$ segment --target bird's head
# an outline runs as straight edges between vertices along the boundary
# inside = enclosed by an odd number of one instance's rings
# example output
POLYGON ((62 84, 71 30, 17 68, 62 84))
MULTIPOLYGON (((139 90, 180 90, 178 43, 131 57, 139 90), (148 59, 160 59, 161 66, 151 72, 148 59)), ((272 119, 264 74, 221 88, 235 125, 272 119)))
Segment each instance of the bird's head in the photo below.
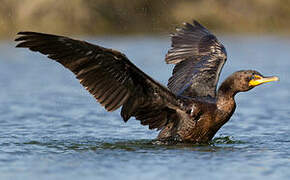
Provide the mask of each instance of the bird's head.
POLYGON ((232 77, 234 81, 234 85, 237 92, 242 92, 247 91, 257 86, 265 83, 274 81, 278 81, 280 79, 276 76, 265 77, 260 73, 254 70, 241 70, 243 71, 238 71, 233 74, 232 77))

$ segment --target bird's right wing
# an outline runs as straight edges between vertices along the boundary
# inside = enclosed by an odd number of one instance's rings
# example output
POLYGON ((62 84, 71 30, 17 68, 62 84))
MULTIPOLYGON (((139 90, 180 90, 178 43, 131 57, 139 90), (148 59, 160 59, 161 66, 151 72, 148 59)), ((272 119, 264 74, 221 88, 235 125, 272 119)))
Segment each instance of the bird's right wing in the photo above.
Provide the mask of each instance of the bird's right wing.
POLYGON ((173 71, 172 77, 170 77, 168 84, 169 89, 177 95, 193 97, 201 97, 208 96, 215 97, 216 93, 216 88, 220 73, 223 66, 227 58, 226 50, 222 44, 218 41, 216 37, 212 34, 204 27, 196 21, 194 21, 193 24, 185 23, 184 27, 180 29, 177 29, 177 33, 172 35, 172 48, 168 52, 166 56, 166 62, 170 64, 176 64, 176 65, 173 71))
POLYGON ((80 82, 97 100, 107 111, 113 111, 122 106, 121 114, 125 122, 132 116, 141 121, 141 125, 149 125, 149 129, 159 129, 165 126, 168 120, 170 113, 179 108, 178 102, 175 95, 165 87, 155 81, 139 69, 123 54, 117 51, 88 43, 84 41, 75 40, 67 37, 47 34, 34 32, 20 32, 16 41, 20 41, 17 47, 29 48, 30 50, 39 52, 60 63, 65 67, 72 71, 80 81, 80 82))

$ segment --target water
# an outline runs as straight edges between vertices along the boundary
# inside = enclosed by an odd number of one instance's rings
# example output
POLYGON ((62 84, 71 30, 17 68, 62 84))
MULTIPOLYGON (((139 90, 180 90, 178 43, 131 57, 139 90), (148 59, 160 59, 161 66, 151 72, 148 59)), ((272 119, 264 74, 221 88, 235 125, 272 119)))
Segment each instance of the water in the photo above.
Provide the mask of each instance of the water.
MULTIPOLYGON (((133 119, 125 124, 119 116, 119 112, 107 113, 81 86, 70 72, 54 62, 47 60, 44 56, 21 49, 14 49, 14 42, 1 42, 0 47, 0 171, 0 179, 16 180, 61 179, 125 179, 129 180, 142 179, 252 179, 290 179, 290 128, 289 124, 290 110, 289 94, 290 83, 289 62, 290 52, 290 37, 279 37, 261 36, 255 37, 223 36, 222 39, 227 49, 229 58, 221 75, 221 80, 236 70, 245 69, 255 69, 266 75, 276 75, 280 77, 280 82, 270 83, 256 88, 246 93, 239 94, 236 99, 238 106, 236 112, 228 123, 219 131, 210 145, 201 146, 193 145, 181 145, 169 146, 152 144, 152 140, 156 137, 157 132, 148 130, 133 119)), ((173 67, 163 62, 164 56, 169 46, 169 39, 162 37, 146 37, 108 38, 88 38, 91 42, 118 49, 126 53, 135 64, 147 73, 165 85, 173 67)))

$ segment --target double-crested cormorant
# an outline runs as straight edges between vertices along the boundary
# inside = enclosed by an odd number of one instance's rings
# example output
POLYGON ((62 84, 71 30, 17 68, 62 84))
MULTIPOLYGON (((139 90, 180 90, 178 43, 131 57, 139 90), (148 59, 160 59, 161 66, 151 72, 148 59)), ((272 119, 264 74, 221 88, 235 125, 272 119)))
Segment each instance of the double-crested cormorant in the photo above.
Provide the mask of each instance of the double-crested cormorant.
POLYGON ((221 70, 227 58, 227 54, 225 48, 212 33, 196 21, 192 24, 186 23, 171 36, 172 44, 172 48, 168 51, 165 61, 169 64, 175 64, 172 76, 170 77, 167 88, 154 80, 135 66, 125 55, 115 50, 109 49, 82 41, 60 36, 35 32, 19 32, 16 41, 20 41, 17 47, 29 48, 30 50, 39 52, 60 63, 65 67, 72 71, 80 82, 97 100, 108 111, 113 111, 122 106, 121 115, 125 122, 129 120, 132 116, 141 122, 142 125, 149 125, 149 129, 154 129, 161 130, 157 138, 159 141, 173 141, 199 143, 205 143, 211 140, 215 134, 230 118, 234 112, 236 107, 234 96, 239 92, 247 91, 258 85, 272 81, 277 81, 278 77, 265 77, 258 72, 253 70, 243 70, 235 72, 226 79, 216 92, 217 84, 221 70))

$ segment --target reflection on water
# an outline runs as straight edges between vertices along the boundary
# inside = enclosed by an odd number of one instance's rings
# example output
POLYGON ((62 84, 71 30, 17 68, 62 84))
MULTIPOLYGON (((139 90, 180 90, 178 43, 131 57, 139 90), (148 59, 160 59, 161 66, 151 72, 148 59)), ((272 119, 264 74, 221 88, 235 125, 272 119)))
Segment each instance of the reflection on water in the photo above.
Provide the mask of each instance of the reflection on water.
MULTIPOLYGON (((289 90, 290 86, 289 59, 290 37, 236 37, 226 36, 222 38, 227 49, 229 57, 221 76, 221 81, 232 72, 241 69, 255 69, 266 75, 276 75, 280 77, 280 82, 268 84, 254 89, 246 93, 242 93, 237 96, 237 109, 231 120, 218 133, 211 143, 202 145, 182 144, 163 145, 153 140, 158 132, 149 130, 133 119, 124 124, 118 112, 108 113, 84 90, 71 73, 56 63, 48 60, 40 55, 20 49, 14 49, 14 43, 4 42, 0 44, 0 160, 0 179, 140 179, 190 179, 198 177, 200 179, 288 179, 290 175, 289 171, 290 165, 290 133, 289 120, 290 114, 289 103, 290 95, 289 90)), ((97 40, 91 42, 118 49, 126 53, 135 64, 155 79, 165 85, 173 67, 163 62, 164 56, 169 46, 169 40, 156 37, 108 38, 87 38, 97 40)))
POLYGON ((215 138, 208 144, 190 144, 182 143, 167 145, 169 144, 163 144, 155 140, 150 140, 146 139, 142 140, 113 140, 111 139, 106 141, 102 140, 83 140, 79 142, 66 141, 62 141, 56 140, 44 142, 38 141, 32 141, 24 142, 21 144, 17 144, 20 146, 24 146, 26 145, 31 146, 35 145, 36 146, 42 146, 48 148, 56 149, 59 151, 65 152, 69 150, 78 151, 90 151, 113 150, 129 151, 148 150, 176 150, 181 149, 185 150, 202 151, 208 152, 213 151, 217 151, 218 149, 225 150, 228 148, 226 147, 220 147, 216 145, 221 144, 245 144, 245 142, 233 140, 232 137, 225 136, 223 137, 219 137, 215 138))

